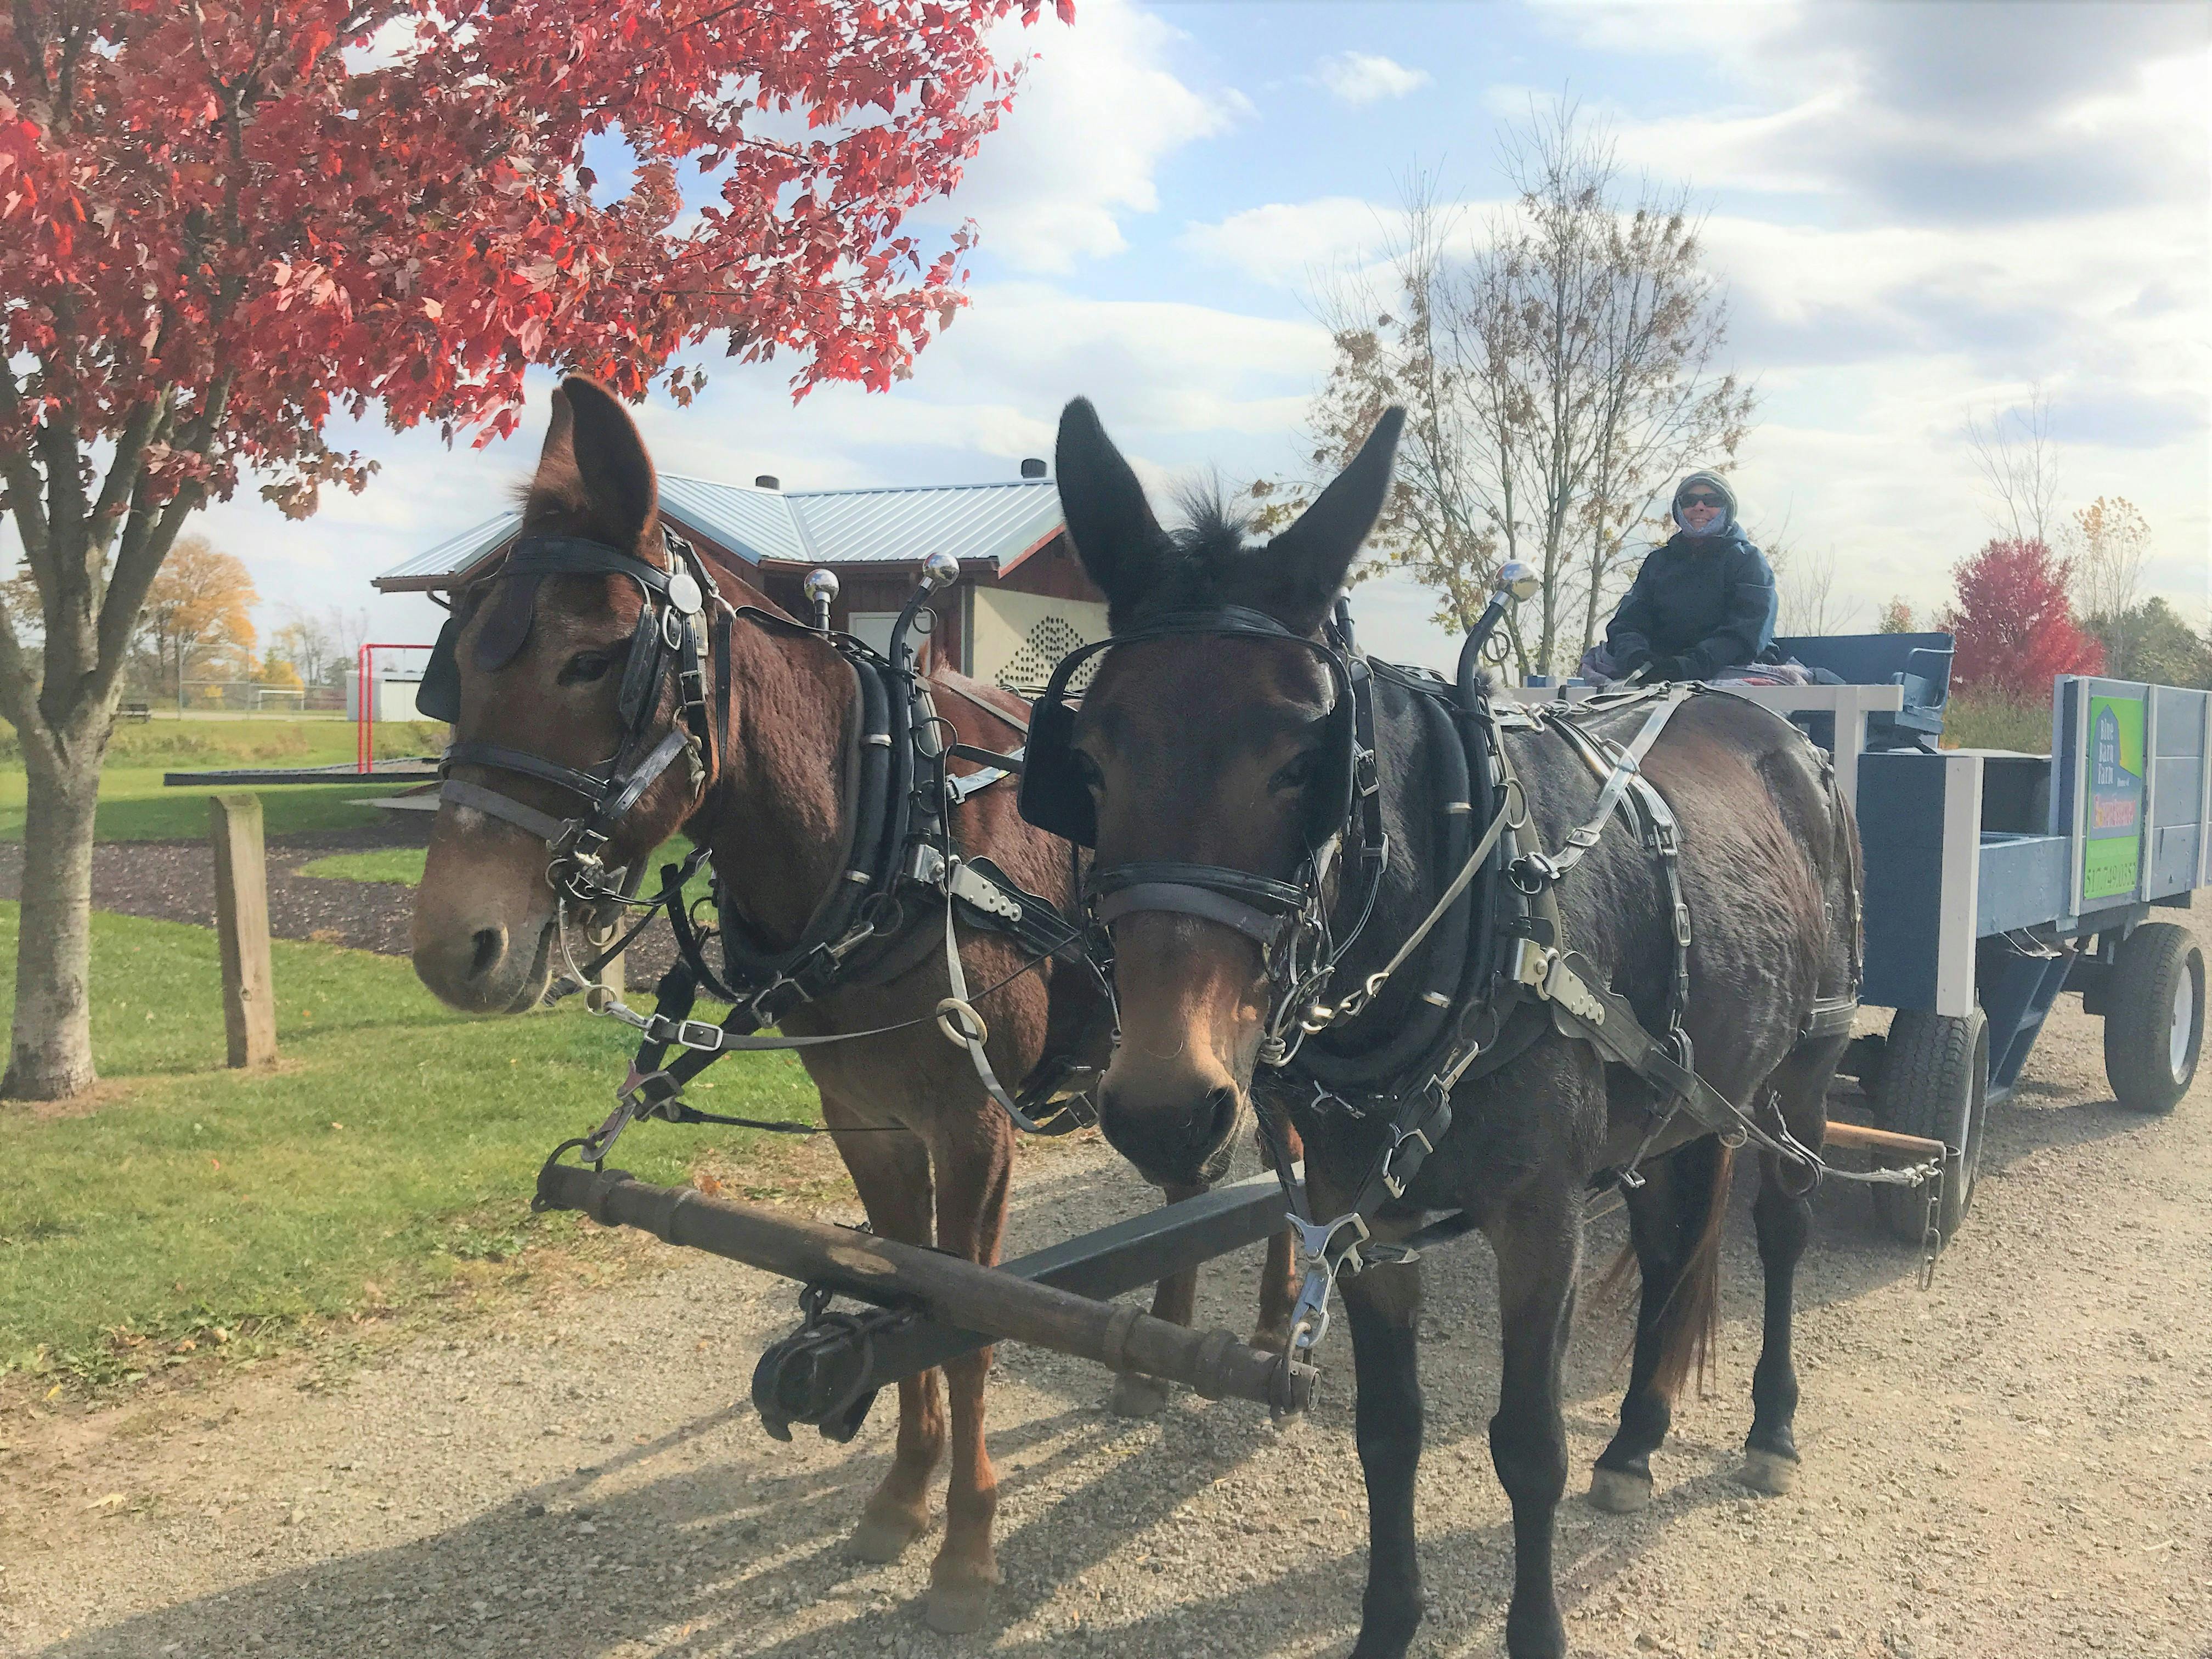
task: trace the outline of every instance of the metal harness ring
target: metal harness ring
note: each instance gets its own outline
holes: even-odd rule
[[[964,1048],[988,1042],[989,1033],[988,1024],[969,1002],[959,997],[947,996],[937,1004],[935,1012],[937,1024],[948,1041],[957,1047]]]

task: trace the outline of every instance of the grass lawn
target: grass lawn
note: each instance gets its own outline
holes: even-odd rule
[[[216,940],[210,930],[100,913],[94,916],[94,1043],[104,1079],[94,1110],[71,1115],[0,1104],[0,1159],[11,1173],[0,1194],[0,1368],[111,1382],[174,1358],[176,1345],[275,1340],[289,1328],[434,1295],[477,1261],[574,1229],[573,1218],[527,1216],[537,1167],[556,1142],[597,1123],[629,1052],[623,1029],[575,1009],[505,1019],[470,1019],[437,1006],[402,960],[307,943],[274,943],[282,1066],[252,1075],[226,1071]],[[789,1056],[737,1054],[716,1066],[708,1102],[755,1115],[804,1120],[817,1109],[811,1084]],[[696,1158],[720,1150],[742,1166],[775,1155],[762,1133],[651,1126],[631,1131],[619,1160],[647,1180],[681,1181]],[[0,983],[10,997],[18,907],[0,904]]]
[[[96,833],[102,841],[201,838],[208,832],[207,789],[169,788],[161,782],[164,772],[235,767],[314,766],[350,762],[356,755],[356,726],[338,719],[163,720],[117,728],[102,774]],[[380,821],[385,814],[356,801],[389,791],[389,785],[355,781],[334,785],[275,785],[262,790],[265,832],[270,836],[359,826]],[[0,841],[21,839],[27,782],[12,731],[0,722]],[[375,733],[380,758],[434,753],[442,746],[444,728],[427,722],[380,724]]]

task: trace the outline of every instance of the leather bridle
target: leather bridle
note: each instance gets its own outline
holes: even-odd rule
[[[602,854],[621,822],[681,756],[690,758],[693,805],[706,797],[726,742],[726,711],[709,705],[705,660],[711,649],[718,685],[726,682],[732,607],[723,600],[704,562],[690,543],[663,527],[667,569],[605,544],[574,536],[526,536],[484,582],[526,581],[532,591],[514,599],[518,615],[488,647],[479,639],[479,663],[495,668],[511,659],[526,637],[538,582],[552,575],[616,575],[637,583],[643,603],[624,662],[617,702],[624,732],[612,757],[580,769],[528,751],[482,741],[456,741],[444,756],[440,799],[497,817],[542,839],[551,854],[548,879],[565,896],[586,904],[627,898],[637,884],[612,884]],[[459,609],[441,632],[417,703],[425,714],[450,722],[459,718],[458,641],[463,617]],[[560,818],[483,784],[451,775],[456,767],[485,768],[551,784],[585,802],[583,811]],[[672,679],[677,705],[675,720],[656,736],[663,687]]]
[[[1382,824],[1373,720],[1371,673],[1351,646],[1348,626],[1341,616],[1319,636],[1298,634],[1262,611],[1227,605],[1207,611],[1170,613],[1072,652],[1058,664],[1043,699],[1035,706],[1022,793],[1023,813],[1036,825],[1085,844],[1096,844],[1095,813],[1073,758],[1071,679],[1085,664],[1117,647],[1165,638],[1229,637],[1287,643],[1312,653],[1327,670],[1334,692],[1319,774],[1310,782],[1301,829],[1306,849],[1294,878],[1285,881],[1228,866],[1142,860],[1092,868],[1086,890],[1094,916],[1103,927],[1136,913],[1188,915],[1229,927],[1255,943],[1274,994],[1260,1050],[1263,1064],[1283,1066],[1313,1028],[1309,1016],[1373,912],[1390,853]],[[1340,935],[1332,925],[1332,897],[1346,871],[1352,873],[1352,925]]]

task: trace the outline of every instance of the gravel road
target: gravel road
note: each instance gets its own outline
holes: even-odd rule
[[[725,1263],[672,1255],[668,1265],[389,1350],[325,1388],[305,1359],[83,1416],[0,1418],[0,1651],[57,1659],[356,1656],[876,1659],[964,1654],[1302,1659],[1344,1652],[1355,1621],[1365,1547],[1343,1336],[1330,1338],[1331,1386],[1312,1419],[1278,1431],[1255,1409],[1182,1398],[1149,1421],[1106,1416],[1103,1376],[1048,1353],[1003,1347],[991,1404],[1006,1583],[993,1629],[964,1639],[932,1636],[918,1620],[928,1547],[888,1568],[848,1563],[840,1541],[887,1460],[895,1413],[883,1402],[854,1445],[769,1440],[744,1402],[754,1354],[791,1316],[790,1289]],[[1681,1406],[1648,1512],[1613,1517],[1571,1499],[1561,1512],[1562,1587],[1577,1656],[1815,1655],[1848,1659],[2208,1659],[2212,1640],[2212,1091],[2203,1083],[2170,1120],[2141,1121],[2110,1103],[2096,1025],[2069,1006],[2055,1017],[2023,1091],[1994,1114],[1977,1207],[1925,1295],[1907,1255],[1873,1232],[1860,1191],[1827,1189],[1801,1285],[1803,1477],[1794,1497],[1755,1500],[1726,1479],[1747,1421],[1758,1282],[1741,1188],[1728,1240],[1727,1323],[1715,1398]],[[1417,1652],[1493,1655],[1509,1583],[1507,1510],[1486,1453],[1497,1364],[1491,1264],[1479,1240],[1432,1257],[1424,1357],[1431,1419],[1419,1502],[1431,1614]],[[1147,1196],[1097,1144],[1024,1151],[1012,1243],[1023,1249],[1140,1207]],[[1567,1409],[1574,1458],[1584,1471],[1612,1424],[1621,1326],[1587,1312],[1573,1346]],[[1256,1268],[1249,1253],[1210,1276],[1201,1322],[1248,1323]],[[1592,1281],[1620,1239],[1617,1216],[1593,1230]]]

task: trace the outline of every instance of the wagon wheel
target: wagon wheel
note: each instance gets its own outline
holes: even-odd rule
[[[1917,1010],[1899,1010],[1890,1030],[1874,1107],[1883,1128],[1943,1142],[1954,1153],[1945,1170],[1937,1219],[1941,1237],[1948,1243],[1971,1206],[1979,1162],[1986,1110],[1988,1042],[1985,1017],[1978,1006],[1963,1018]],[[1880,1184],[1871,1188],[1876,1214],[1883,1227],[1904,1242],[1917,1245],[1924,1239],[1927,1200],[1922,1188]]]
[[[2105,1052],[2107,1077],[2120,1105],[2147,1114],[2169,1113],[2190,1088],[2201,1054],[2206,993],[2204,954],[2187,928],[2172,923],[2157,922],[2139,926],[2118,947],[2106,1000]]]

